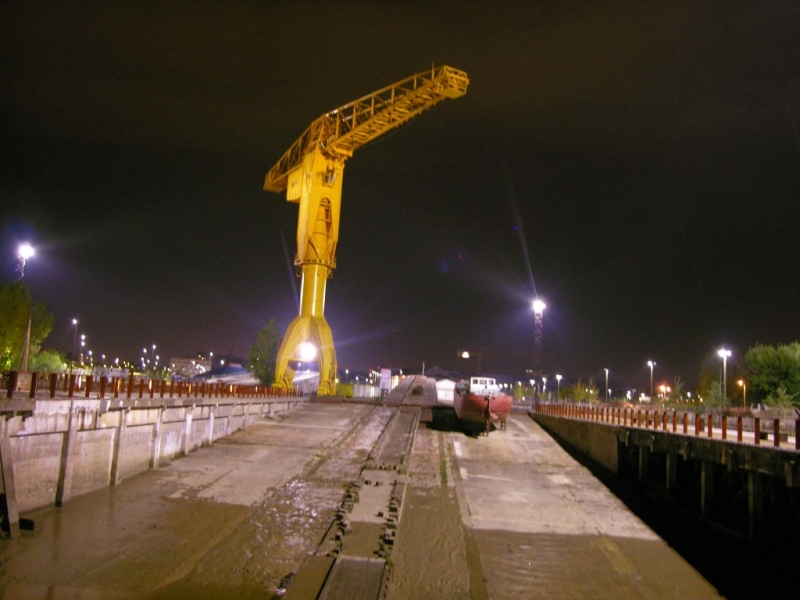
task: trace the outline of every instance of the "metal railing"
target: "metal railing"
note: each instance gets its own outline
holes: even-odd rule
[[[759,416],[732,416],[716,413],[699,413],[688,411],[625,408],[608,406],[560,403],[538,403],[535,407],[536,412],[557,417],[595,422],[626,427],[634,427],[675,434],[700,436],[757,445],[761,445],[762,441],[772,442],[772,446],[778,448],[800,450],[800,419],[772,418],[763,418]]]

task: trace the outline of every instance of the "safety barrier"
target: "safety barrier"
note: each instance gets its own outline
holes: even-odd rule
[[[757,416],[752,417],[752,431],[745,434],[744,421],[747,417],[695,413],[690,411],[682,412],[671,410],[621,408],[609,406],[583,405],[564,403],[538,403],[535,408],[536,412],[557,417],[597,422],[628,427],[634,427],[684,435],[702,436],[758,445],[772,437],[772,446],[789,450],[792,446],[789,432],[780,418],[764,419]],[[800,419],[793,419],[793,446],[794,450],[800,450]],[[715,428],[715,417],[719,418],[719,427]]]
[[[253,398],[299,397],[301,391],[296,388],[289,390],[273,386],[232,384],[219,382],[173,381],[131,375],[127,378],[86,375],[71,373],[47,373],[8,371],[3,374],[3,385],[8,399],[26,394],[28,398],[35,398],[38,393],[47,393],[49,398],[64,397],[71,399],[79,395],[88,398],[124,398],[129,400],[133,398],[216,398],[224,397]]]

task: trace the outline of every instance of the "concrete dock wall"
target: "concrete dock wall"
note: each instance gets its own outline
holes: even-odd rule
[[[170,460],[252,424],[261,415],[286,410],[306,397],[268,399],[214,398],[205,403],[161,405],[156,402],[135,402],[82,399],[72,400],[36,400],[34,411],[4,414],[3,433],[8,438],[11,460],[2,460],[3,469],[11,466],[13,486],[0,492],[12,492],[18,512],[62,504],[72,497],[120,483],[123,479],[157,466],[161,460]]]
[[[619,473],[619,442],[615,429],[608,427],[599,427],[594,423],[583,421],[565,419],[550,415],[536,414],[535,420],[547,429],[581,452],[615,473]]]

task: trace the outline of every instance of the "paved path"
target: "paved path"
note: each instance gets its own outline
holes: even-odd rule
[[[573,459],[528,416],[514,415],[509,419],[507,431],[494,431],[487,437],[470,438],[456,433],[450,433],[451,448],[460,478],[457,488],[464,525],[473,528],[489,598],[718,598],[715,589],[630,511],[582,466]]]

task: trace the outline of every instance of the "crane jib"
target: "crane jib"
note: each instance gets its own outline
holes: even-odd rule
[[[405,123],[421,112],[448,98],[458,98],[466,93],[469,80],[466,72],[447,66],[440,66],[429,71],[414,75],[324,114],[313,122],[270,170],[265,179],[264,190],[280,192],[286,189],[289,172],[300,166],[305,155],[317,146],[327,154],[349,157],[356,149],[386,132]]]

